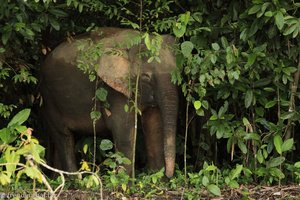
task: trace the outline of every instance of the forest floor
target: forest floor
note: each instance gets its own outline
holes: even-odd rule
[[[222,196],[214,196],[206,191],[199,191],[198,195],[193,197],[192,199],[211,200],[223,200],[227,199],[232,200],[248,199],[261,200],[289,200],[300,199],[300,185],[287,185],[285,186],[258,186],[260,187],[252,186],[243,186],[238,189],[222,189]],[[116,199],[125,200],[138,200],[142,199],[165,200],[176,200],[187,199],[184,194],[184,192],[176,191],[166,191],[162,193],[164,194],[150,196],[147,198],[137,194],[138,195],[125,196],[120,193],[115,193],[103,192],[103,200],[112,200]],[[100,199],[100,193],[78,190],[69,190],[63,192],[59,197],[60,200],[64,200],[66,199],[70,200],[93,199]]]

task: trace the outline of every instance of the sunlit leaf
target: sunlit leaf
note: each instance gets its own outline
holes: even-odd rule
[[[231,172],[231,177],[229,178],[233,179],[238,178],[241,173],[243,169],[243,165],[241,165],[237,164],[235,170],[234,168]]]
[[[220,47],[218,43],[212,43],[212,48],[216,51],[220,50]]]
[[[28,118],[30,114],[30,109],[23,109],[23,110],[16,114],[10,122],[9,121],[8,127],[10,127],[14,125],[20,125],[24,123]]]
[[[274,136],[273,140],[276,151],[280,154],[282,154],[282,147],[283,141],[280,135],[279,136],[278,134]]]
[[[211,184],[207,186],[208,191],[217,196],[220,196],[221,195],[221,191],[219,187],[217,185]]]
[[[196,110],[200,109],[202,104],[201,105],[201,101],[198,100],[194,102],[194,107]]]
[[[100,149],[104,151],[109,150],[111,150],[113,148],[113,144],[110,140],[106,139],[104,139],[101,141],[100,148]]]
[[[265,104],[265,108],[270,108],[276,105],[277,103],[277,101],[273,100],[275,101],[270,101]]]
[[[294,139],[292,138],[288,139],[287,140],[283,142],[282,147],[282,152],[284,152],[292,150],[294,143]]]
[[[273,158],[268,161],[268,165],[266,166],[269,168],[276,167],[280,165],[285,161],[285,157],[275,157],[277,158]]]

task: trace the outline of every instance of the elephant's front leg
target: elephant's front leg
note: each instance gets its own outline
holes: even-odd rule
[[[116,150],[117,151],[121,152],[131,161],[132,161],[133,155],[133,146],[134,124],[134,113],[132,112],[125,112],[124,107],[125,103],[127,102],[127,98],[118,96],[120,97],[117,98],[113,98],[110,102],[110,107],[111,115],[106,117],[107,124],[113,135],[113,139],[115,144]],[[131,175],[132,173],[132,165],[124,165],[125,168],[127,173]]]
[[[142,117],[142,123],[145,141],[146,146],[147,162],[149,168],[153,170],[161,169],[164,165],[163,137],[161,117],[160,110],[157,108],[148,108],[143,112]]]

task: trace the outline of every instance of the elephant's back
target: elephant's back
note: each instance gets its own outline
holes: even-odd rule
[[[68,48],[59,47],[49,54],[41,68],[40,77],[41,75],[40,86],[40,90],[43,100],[43,108],[44,116],[53,118],[53,121],[62,120],[65,124],[65,126],[75,130],[77,126],[87,130],[91,128],[90,112],[93,105],[93,100],[95,88],[95,83],[90,81],[87,75],[77,68],[72,57],[74,53],[68,52],[66,56],[61,55],[61,51],[66,50],[71,50],[68,45]],[[64,44],[63,47],[67,47]]]

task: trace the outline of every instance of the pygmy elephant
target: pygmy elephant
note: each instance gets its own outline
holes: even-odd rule
[[[95,127],[97,134],[101,135],[108,131],[112,134],[116,150],[124,153],[127,158],[132,159],[133,153],[133,137],[135,125],[135,116],[133,110],[125,111],[124,107],[134,96],[133,84],[138,73],[140,78],[138,90],[138,106],[141,113],[141,122],[145,140],[147,164],[150,169],[159,169],[165,166],[165,173],[167,177],[173,177],[175,161],[175,139],[178,105],[178,95],[176,86],[171,83],[171,71],[176,67],[175,58],[170,47],[174,41],[173,37],[163,34],[161,48],[159,52],[160,62],[154,61],[147,63],[149,57],[143,56],[140,52],[146,49],[144,44],[123,45],[133,38],[139,36],[139,32],[130,29],[112,28],[100,28],[93,32],[76,37],[64,42],[54,49],[47,57],[41,69],[41,77],[40,88],[43,100],[42,117],[46,126],[45,130],[53,142],[56,156],[60,166],[65,170],[72,171],[76,170],[75,141],[74,137],[78,135],[93,135],[93,125],[90,114],[94,105],[95,83],[90,81],[87,75],[78,68],[78,57],[81,53],[80,46],[91,44],[101,44],[99,50],[99,58],[94,60],[94,67],[100,80],[100,84],[108,91],[107,100],[109,107],[105,108],[102,102],[97,102],[97,108],[102,114]],[[131,167],[127,167],[128,173],[131,173]]]

